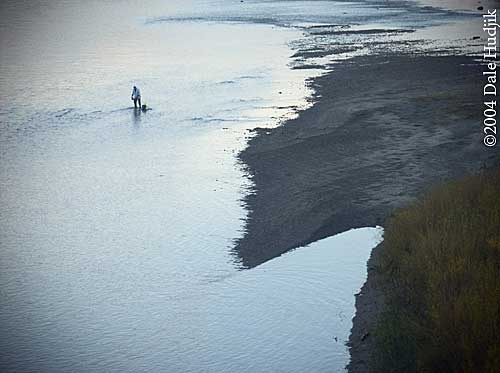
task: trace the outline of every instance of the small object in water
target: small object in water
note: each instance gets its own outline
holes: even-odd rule
[[[483,6],[479,6],[480,7],[476,7],[478,8],[476,9],[481,11],[485,8]]]
[[[475,40],[480,39],[480,36],[474,36],[473,35],[472,40]]]

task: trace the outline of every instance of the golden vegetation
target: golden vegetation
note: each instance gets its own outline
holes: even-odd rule
[[[421,200],[404,209],[397,211],[387,222],[379,268],[388,285],[385,292],[387,308],[378,321],[376,336],[375,367],[378,372],[500,372],[500,169],[473,176],[435,188]]]

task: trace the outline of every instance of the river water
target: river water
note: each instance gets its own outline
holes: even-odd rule
[[[245,210],[240,201],[251,186],[236,158],[254,127],[273,126],[307,105],[311,92],[306,80],[322,72],[316,69],[291,69],[303,62],[290,60],[297,48],[311,41],[304,33],[304,27],[323,22],[381,22],[383,18],[416,25],[429,14],[395,8],[381,8],[363,3],[324,1],[39,1],[28,2],[3,1],[1,5],[0,36],[1,40],[0,81],[4,93],[0,98],[0,336],[0,370],[7,372],[190,372],[286,372],[343,371],[349,357],[345,346],[354,312],[354,294],[360,289],[366,274],[365,264],[371,250],[380,240],[381,228],[353,230],[287,254],[251,270],[243,270],[231,248],[244,231]],[[131,106],[130,93],[133,84],[140,86],[144,101],[152,110],[137,113]],[[448,15],[436,13],[436,25]]]

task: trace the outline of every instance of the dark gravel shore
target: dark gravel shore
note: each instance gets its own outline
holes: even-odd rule
[[[254,267],[289,250],[355,227],[382,225],[392,211],[414,199],[435,183],[463,175],[498,162],[500,155],[497,148],[486,148],[483,144],[482,122],[483,98],[483,67],[471,57],[439,57],[389,55],[359,58],[337,66],[334,71],[315,80],[316,103],[298,117],[273,130],[260,130],[240,156],[255,184],[255,192],[245,199],[249,212],[246,235],[237,243],[236,251],[245,267]],[[367,372],[373,345],[373,328],[376,318],[383,306],[382,283],[376,271],[378,256],[384,246],[380,245],[373,251],[368,264],[368,278],[356,300],[356,312],[349,342],[351,361],[348,367],[350,372]]]
[[[295,248],[355,227],[382,225],[390,212],[407,203],[433,184],[474,171],[498,158],[498,150],[485,148],[482,141],[483,79],[482,75],[483,67],[470,57],[438,57],[388,55],[358,58],[336,66],[334,71],[313,81],[317,102],[309,109],[300,113],[299,117],[273,130],[261,130],[240,155],[241,161],[246,165],[255,185],[255,192],[245,199],[249,212],[246,233],[235,249],[245,267],[253,267]]]
[[[380,253],[383,251],[383,243],[373,249],[367,264],[368,278],[358,294],[356,294],[355,306],[357,311],[353,321],[353,325],[348,343],[351,358],[347,368],[350,373],[365,373],[370,371],[371,361],[375,345],[374,336],[374,330],[376,326],[376,322],[381,313],[384,309],[384,292],[385,280],[378,270]]]
[[[500,159],[498,148],[486,148],[482,143],[483,67],[471,57],[439,57],[388,55],[359,58],[337,66],[334,71],[314,81],[317,102],[298,117],[273,130],[260,130],[240,156],[255,184],[255,193],[245,198],[249,213],[246,235],[237,243],[236,252],[246,267],[254,267],[291,249],[355,227],[382,225],[392,211],[414,199],[435,183],[460,176],[494,164]],[[372,333],[375,320],[383,306],[382,283],[376,271],[378,256],[384,245],[379,245],[373,252],[368,264],[368,278],[356,300],[356,312],[349,342],[351,357],[349,372],[367,372],[373,344]]]

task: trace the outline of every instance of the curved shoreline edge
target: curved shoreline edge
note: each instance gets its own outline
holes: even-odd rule
[[[297,117],[279,128],[257,130],[258,134],[250,140],[248,148],[239,155],[254,183],[256,191],[244,200],[249,212],[246,235],[237,243],[235,250],[245,267],[251,268],[295,248],[352,228],[381,225],[395,209],[406,206],[436,184],[494,166],[500,159],[499,151],[485,148],[482,142],[482,65],[472,56],[433,56],[388,54],[356,58],[337,66],[335,70],[313,81],[316,103]],[[374,249],[368,263],[368,278],[356,300],[356,312],[348,345],[351,353],[350,372],[366,372],[373,344],[370,332],[383,305],[382,286],[375,270],[383,243]]]
[[[380,256],[383,251],[383,241],[373,249],[367,264],[367,279],[363,285],[359,293],[355,295],[355,305],[356,313],[353,319],[353,324],[347,345],[349,349],[350,357],[350,361],[346,368],[351,373],[362,373],[370,371],[371,363],[370,359],[374,350],[375,343],[373,334],[378,318],[385,307],[384,292],[384,279],[378,270],[380,263]]]
[[[243,267],[251,268],[293,249],[352,228],[382,225],[392,211],[409,203],[434,184],[458,177],[495,163],[499,155],[482,144],[482,66],[471,56],[434,56],[387,54],[357,58],[338,65],[333,71],[312,81],[316,102],[297,117],[274,129],[257,129],[257,135],[249,141],[249,146],[238,155],[254,184],[254,193],[249,194],[243,201],[249,211],[244,236],[237,242],[234,250],[241,260]]]
[[[387,220],[383,243],[373,250],[367,266],[368,273],[367,280],[356,298],[356,312],[348,345],[352,359],[347,367],[351,373],[401,371],[452,372],[497,372],[500,366],[497,352],[500,346],[498,296],[499,290],[500,238],[498,229],[500,225],[500,162],[492,168],[482,170],[474,174],[436,186],[414,203],[393,213]]]

